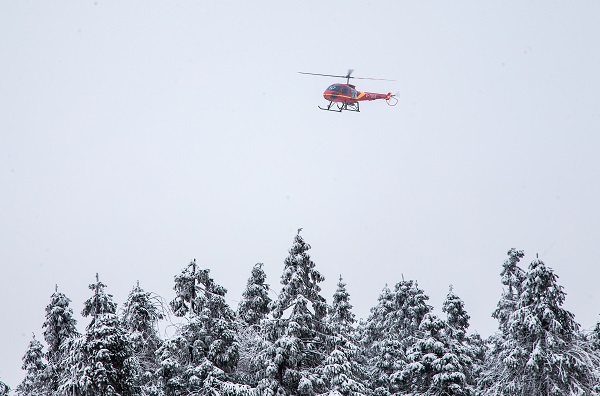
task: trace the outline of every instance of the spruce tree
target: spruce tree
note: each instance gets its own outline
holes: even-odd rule
[[[524,254],[523,250],[518,250],[511,248],[507,253],[509,258],[504,261],[501,276],[501,282],[504,286],[501,298],[492,316],[499,321],[499,329],[505,334],[508,330],[506,325],[511,315],[515,310],[522,290],[522,285],[525,280],[526,274],[518,265]]]
[[[157,387],[155,374],[159,368],[156,353],[162,343],[157,330],[158,323],[164,316],[159,306],[153,298],[151,292],[146,292],[140,287],[138,283],[132,290],[123,306],[121,316],[121,320],[123,328],[128,335],[132,346],[134,356],[137,358],[140,368],[140,374],[136,379],[137,385],[142,388],[146,394],[153,394],[157,393]]]
[[[117,304],[113,300],[113,295],[105,293],[104,289],[106,285],[99,281],[98,273],[96,275],[96,283],[89,285],[89,289],[93,291],[93,296],[84,302],[84,308],[80,314],[84,317],[91,317],[91,323],[87,326],[89,327],[93,325],[96,318],[101,317],[106,314],[115,314],[116,312]]]
[[[390,376],[401,371],[403,367],[405,359],[403,340],[393,334],[387,326],[386,317],[396,308],[393,294],[390,288],[386,285],[378,297],[378,304],[372,308],[367,321],[362,323],[360,329],[362,350],[365,352],[362,361],[367,377],[369,388],[373,390],[376,395],[385,396],[398,391],[397,387],[393,386],[390,380]]]
[[[369,317],[361,330],[362,344],[366,354],[366,361],[367,373],[370,380],[370,387],[378,395],[401,393],[403,384],[398,379],[406,363],[406,355],[408,350],[418,338],[419,326],[424,316],[431,311],[432,307],[425,303],[429,299],[415,282],[402,280],[396,284],[393,291],[385,287],[378,299],[378,304],[372,309]]]
[[[85,335],[81,335],[66,341],[61,349],[63,354],[64,363],[63,364],[64,368],[59,383],[58,391],[57,395],[86,395],[86,390],[89,386],[89,378],[85,375],[89,370],[84,352],[83,345],[85,341]]]
[[[341,274],[333,297],[333,301],[329,313],[328,321],[331,329],[335,334],[340,334],[347,338],[352,338],[354,335],[354,328],[353,326],[356,322],[355,316],[353,312],[349,294],[346,289],[346,285],[343,281]]]
[[[210,269],[197,268],[195,259],[183,270],[181,274],[175,277],[175,285],[176,297],[170,304],[176,316],[189,318],[189,323],[182,328],[182,332],[194,346],[194,351],[190,359],[193,363],[198,358],[206,357],[220,369],[226,372],[230,372],[236,367],[238,356],[238,348],[236,340],[236,332],[234,323],[235,317],[234,313],[225,301],[226,289],[215,282],[210,276]]]
[[[471,361],[463,348],[455,344],[456,340],[450,337],[448,324],[430,313],[425,315],[420,325],[423,336],[409,348],[407,359],[408,363],[402,371],[399,377],[400,381],[405,382],[405,389],[415,396],[425,395],[430,396],[465,396],[473,394],[473,390],[468,381],[470,374],[470,365]]]
[[[359,349],[355,341],[355,330],[353,326],[355,320],[349,294],[346,289],[346,285],[340,276],[337,289],[333,297],[333,304],[329,311],[328,320],[329,329],[332,333],[329,337],[330,351],[326,357],[321,370],[325,385],[330,392],[337,392],[343,395],[363,395],[368,391],[364,383],[364,374],[359,363]]]
[[[177,335],[162,346],[157,353],[161,361],[159,372],[165,394],[172,395],[245,393],[248,389],[230,382],[230,378],[237,364],[239,353],[239,348],[236,338],[235,315],[225,300],[226,289],[216,283],[209,275],[210,270],[198,268],[194,259],[175,279],[176,298],[169,303],[176,316],[184,317],[188,320],[178,329]]]
[[[467,340],[471,355],[472,359],[472,376],[474,384],[476,389],[479,389],[483,374],[486,368],[486,356],[488,352],[488,344],[481,337],[478,333],[475,333],[468,335]]]
[[[46,309],[46,319],[43,324],[44,332],[44,337],[48,346],[46,357],[48,363],[46,376],[48,387],[51,393],[56,393],[65,374],[65,355],[68,351],[67,345],[68,341],[79,336],[76,326],[76,321],[73,316],[73,311],[69,305],[71,301],[62,293],[56,290],[51,296],[51,300]]]
[[[464,303],[453,291],[452,285],[442,307],[442,311],[447,314],[447,323],[452,336],[462,343],[466,338],[466,333],[469,326],[469,321],[470,317],[464,309]]]
[[[239,344],[239,358],[236,373],[237,381],[253,386],[256,386],[261,376],[261,369],[259,356],[261,350],[265,350],[264,333],[266,324],[265,320],[270,312],[269,305],[272,301],[268,294],[269,290],[269,285],[265,283],[266,279],[266,275],[263,270],[263,263],[257,263],[253,267],[241,300],[238,305],[237,316],[239,323],[239,332],[238,336]]]
[[[507,251],[508,258],[502,263],[501,282],[503,286],[502,293],[496,309],[492,314],[493,318],[497,319],[500,332],[489,337],[487,341],[486,358],[479,377],[479,388],[484,389],[490,386],[489,381],[493,381],[494,376],[493,374],[497,369],[497,365],[493,362],[498,356],[500,352],[507,344],[507,338],[510,330],[508,324],[510,317],[516,309],[522,290],[524,281],[526,277],[525,271],[517,265],[524,256],[524,251],[512,248]]]
[[[250,326],[244,324],[240,326],[238,337],[239,347],[239,358],[237,367],[234,374],[235,382],[248,385],[255,388],[264,375],[263,365],[264,359],[264,354],[272,345],[266,339],[266,333],[267,323],[263,320],[257,324]]]
[[[45,374],[47,366],[43,358],[44,354],[42,344],[33,336],[33,337],[29,344],[26,352],[22,359],[23,362],[22,369],[26,371],[25,377],[21,383],[16,388],[17,395],[22,396],[41,396],[46,394],[47,390]]]
[[[86,332],[80,342],[74,343],[80,349],[76,355],[81,361],[79,365],[80,369],[76,374],[78,378],[75,382],[82,393],[103,396],[114,396],[137,395],[141,392],[135,382],[138,371],[137,361],[133,355],[133,350],[130,342],[116,314],[116,304],[112,300],[112,295],[105,293],[105,285],[97,279],[96,283],[89,286],[94,295],[84,303],[83,317],[92,316],[91,322],[86,328]]]
[[[261,320],[265,318],[270,311],[269,306],[271,299],[268,294],[269,290],[269,285],[265,283],[266,279],[266,275],[262,268],[263,263],[256,263],[253,268],[250,277],[247,282],[246,288],[242,294],[242,298],[238,306],[237,316],[245,323],[250,326],[258,324]]]
[[[108,313],[97,317],[92,326],[88,327],[82,347],[87,364],[84,374],[89,385],[87,389],[88,393],[106,396],[136,395],[140,393],[136,380],[139,370],[128,337],[121,327],[117,315]]]
[[[474,393],[477,385],[477,376],[481,369],[485,350],[485,345],[478,334],[467,335],[470,317],[466,311],[463,300],[455,294],[451,284],[449,292],[443,304],[442,310],[446,315],[446,326],[444,330],[449,346],[451,352],[458,358],[461,371],[465,376],[465,382],[468,392]]]
[[[10,390],[11,390],[9,386],[0,380],[0,396],[9,396]]]
[[[557,282],[557,275],[540,260],[536,259],[530,264],[515,311],[511,314],[506,323],[507,334],[502,343],[490,357],[483,384],[487,395],[513,395],[517,394],[538,395],[567,395],[594,394],[594,387],[598,382],[597,374],[594,369],[598,364],[598,355],[588,350],[588,345],[579,331],[579,324],[575,322],[573,314],[562,308],[566,294]]]
[[[327,305],[320,293],[321,289],[319,285],[325,278],[315,269],[315,264],[307,253],[310,248],[298,232],[284,264],[284,269],[281,279],[282,289],[277,299],[272,302],[273,321],[268,331],[268,340],[271,346],[264,354],[264,377],[258,386],[262,394],[281,394],[312,395],[323,386],[316,369],[322,364],[325,354]]]
[[[186,340],[182,336],[178,335],[170,339],[164,341],[156,353],[160,367],[157,371],[157,376],[160,382],[160,387],[162,394],[169,396],[186,395],[187,382],[183,374],[185,369],[186,361],[188,357],[188,348]]]

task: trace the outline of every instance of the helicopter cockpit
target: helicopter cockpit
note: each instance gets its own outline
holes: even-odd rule
[[[335,93],[344,95],[352,98],[356,98],[357,96],[357,91],[352,86],[341,84],[331,84],[327,89],[327,91],[331,91],[331,93]]]

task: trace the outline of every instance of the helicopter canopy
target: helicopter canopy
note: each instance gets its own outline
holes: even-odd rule
[[[358,93],[354,86],[350,84],[332,84],[327,88],[326,92],[329,92],[329,94],[339,94],[347,96],[352,98],[356,98],[358,94]]]

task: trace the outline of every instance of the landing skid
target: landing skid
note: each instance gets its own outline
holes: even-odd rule
[[[360,112],[359,107],[358,101],[357,103],[346,103],[334,102],[330,101],[326,108],[319,106],[318,107],[322,110],[338,112],[341,112],[345,110],[348,111]]]

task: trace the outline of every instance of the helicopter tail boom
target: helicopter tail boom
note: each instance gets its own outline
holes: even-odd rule
[[[383,99],[387,100],[393,96],[391,93],[384,94],[380,93],[362,92],[360,92],[356,99],[356,100],[363,101],[370,101],[374,100]]]

